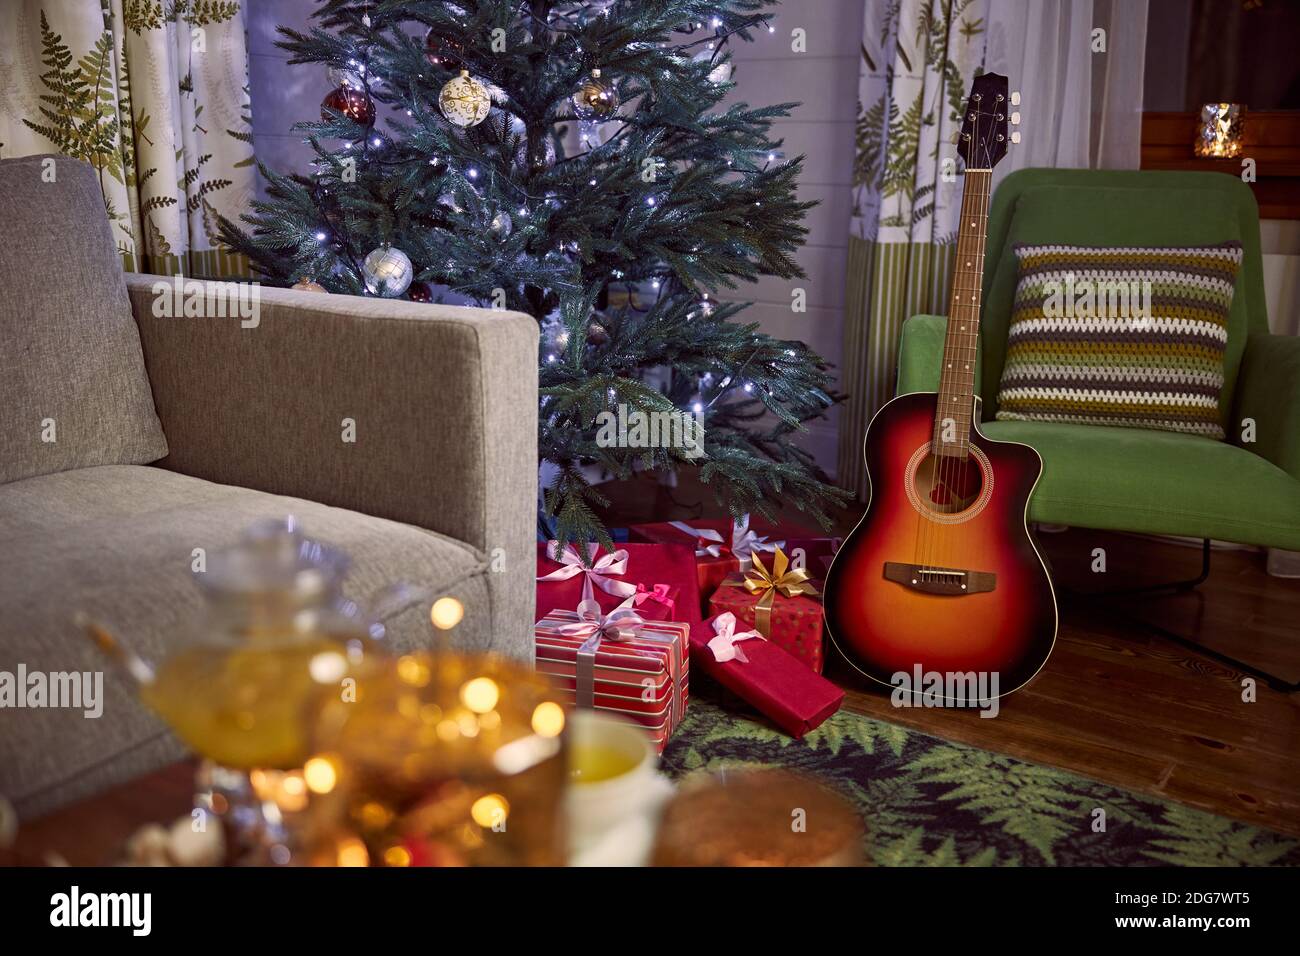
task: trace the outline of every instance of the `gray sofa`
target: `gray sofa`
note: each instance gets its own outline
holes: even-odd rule
[[[191,630],[204,604],[190,571],[193,550],[228,547],[255,520],[295,515],[308,535],[344,548],[354,560],[347,595],[362,600],[390,582],[409,582],[462,600],[466,617],[451,635],[453,643],[532,661],[535,532],[538,332],[535,320],[523,314],[261,288],[257,318],[215,317],[218,290],[204,300],[208,317],[168,317],[153,286],[161,277],[123,274],[94,170],[70,158],[37,156],[0,162],[0,676],[19,672],[105,671],[103,715],[94,720],[73,709],[0,707],[0,792],[27,818],[175,759],[185,752],[71,623],[79,610],[104,623],[147,657],[160,658]],[[426,604],[407,607],[384,622],[396,650],[430,645],[433,635]],[[352,421],[355,441],[344,441],[345,418]]]

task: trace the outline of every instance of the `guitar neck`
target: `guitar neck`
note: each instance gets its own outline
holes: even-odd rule
[[[969,441],[975,390],[975,376],[989,199],[992,171],[988,169],[966,169],[960,221],[958,226],[952,287],[943,355],[941,375],[931,448],[934,455],[965,458],[969,452]]]

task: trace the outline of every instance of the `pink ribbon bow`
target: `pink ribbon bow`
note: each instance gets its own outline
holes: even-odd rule
[[[577,707],[594,707],[594,665],[596,652],[603,640],[626,641],[637,636],[644,621],[631,606],[633,599],[629,598],[608,614],[602,614],[600,607],[594,600],[583,600],[576,610],[581,620],[560,626],[559,633],[567,636],[583,638],[585,642],[576,650],[575,669],[575,695]]]
[[[713,625],[716,636],[709,641],[707,646],[719,663],[726,662],[735,659],[743,663],[750,663],[738,643],[742,641],[756,638],[761,640],[766,639],[756,629],[736,633],[736,618],[732,612],[724,612],[715,619]]]
[[[620,577],[626,573],[628,562],[628,552],[624,549],[615,550],[595,560],[591,567],[585,566],[581,555],[570,542],[560,554],[557,540],[550,540],[547,546],[547,557],[564,566],[548,574],[535,578],[540,582],[567,580],[582,573],[584,577],[581,601],[594,602],[593,583],[603,591],[616,597],[627,598],[636,593],[636,587],[629,582],[613,580],[613,577]],[[597,545],[590,542],[587,546],[589,557],[594,556]]]
[[[653,600],[667,607],[670,613],[675,611],[675,601],[671,596],[672,585],[666,584],[656,584],[648,590],[639,582],[636,586],[636,592],[631,599],[634,605],[638,607],[648,600]]]

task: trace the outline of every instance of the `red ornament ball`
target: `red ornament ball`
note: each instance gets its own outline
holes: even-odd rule
[[[440,34],[436,30],[431,28],[427,33],[425,39],[425,58],[433,67],[456,71],[464,67],[463,55],[465,46],[458,39]]]
[[[431,303],[434,297],[432,288],[428,283],[422,282],[412,282],[407,291],[407,296],[410,301],[421,303]]]
[[[370,126],[375,121],[376,115],[375,105],[366,92],[346,87],[340,86],[327,95],[322,104],[322,121],[331,121],[330,110],[343,114],[361,125]]]

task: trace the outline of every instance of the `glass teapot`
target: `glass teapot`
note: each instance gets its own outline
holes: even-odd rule
[[[194,571],[195,580],[207,599],[206,613],[195,635],[155,665],[140,658],[106,630],[81,618],[94,642],[122,666],[137,685],[139,695],[192,750],[224,767],[237,770],[268,769],[288,770],[299,767],[308,755],[313,718],[323,695],[336,696],[369,656],[383,653],[384,617],[424,598],[423,592],[402,584],[383,590],[364,606],[343,597],[342,587],[350,562],[342,551],[305,536],[293,517],[256,523],[237,545],[208,556],[206,569]]]

